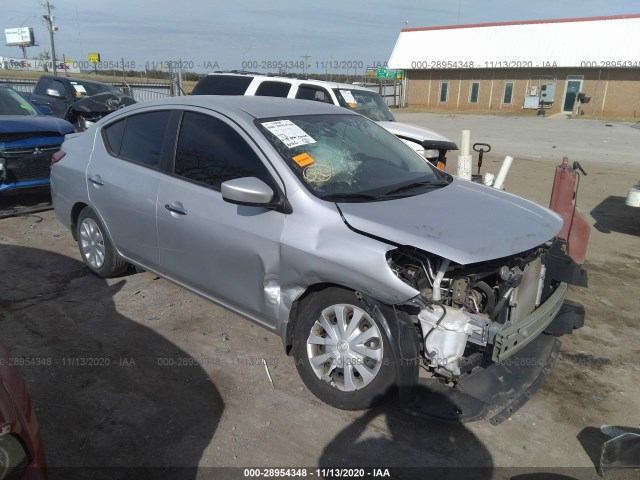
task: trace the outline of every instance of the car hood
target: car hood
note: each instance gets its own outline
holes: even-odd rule
[[[71,104],[70,108],[83,113],[108,113],[133,104],[137,102],[134,99],[120,92],[106,92],[83,98]]]
[[[29,117],[23,116],[12,116],[0,116],[0,141],[9,141],[17,134],[31,134],[35,133],[39,134],[48,135],[55,134],[61,136],[74,131],[73,125],[65,120],[49,116],[41,115]]]
[[[454,178],[452,184],[419,195],[379,202],[359,203],[337,203],[346,223],[352,228],[400,245],[410,245],[461,264],[467,264],[499,258],[522,252],[548,241],[558,233],[562,226],[562,218],[550,210],[520,197],[488,187]]]
[[[379,121],[378,124],[395,135],[399,137],[415,140],[419,143],[421,143],[425,140],[433,140],[454,143],[451,140],[444,136],[431,130],[417,126],[393,121],[394,122],[386,121]]]

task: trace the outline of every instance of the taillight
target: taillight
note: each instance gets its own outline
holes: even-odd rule
[[[60,161],[66,154],[64,151],[61,150],[54,153],[51,158],[51,165],[52,165]]]

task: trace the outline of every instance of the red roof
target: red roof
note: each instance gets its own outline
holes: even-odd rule
[[[627,15],[604,16],[594,17],[573,18],[561,19],[535,20],[523,21],[501,22],[473,24],[427,27],[407,28],[401,29],[401,32],[439,30],[486,27],[524,25],[538,24],[559,23],[584,22],[610,20],[627,19],[640,18],[640,14],[629,14]]]

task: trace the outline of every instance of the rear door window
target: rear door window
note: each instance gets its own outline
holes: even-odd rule
[[[244,95],[249,85],[254,77],[241,75],[207,75],[198,82],[193,90],[192,95]]]
[[[103,129],[105,139],[107,147],[110,152],[116,156],[119,156],[120,152],[120,148],[122,143],[122,139],[126,122],[126,118],[110,125]]]
[[[328,91],[324,88],[312,85],[300,85],[296,94],[296,99],[312,100],[327,103],[334,104]]]
[[[281,97],[286,98],[288,95],[291,88],[291,85],[288,83],[276,81],[265,81],[260,84],[257,89],[255,95],[258,96],[264,96]]]
[[[149,167],[158,168],[159,166],[163,143],[171,111],[155,111],[146,113],[128,116],[122,128],[118,122],[113,124],[106,128],[105,134],[108,145],[113,153],[120,157]],[[120,137],[118,131],[121,128],[125,129]],[[118,145],[118,137],[121,138],[118,150],[114,150]]]

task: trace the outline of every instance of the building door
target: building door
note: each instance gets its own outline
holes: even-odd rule
[[[566,82],[565,94],[563,104],[563,113],[572,113],[574,106],[577,94],[581,91],[583,80],[583,76],[568,76]]]

